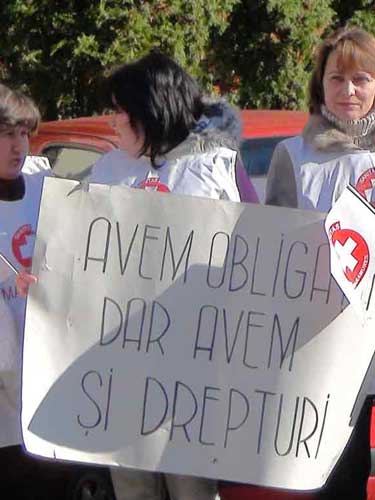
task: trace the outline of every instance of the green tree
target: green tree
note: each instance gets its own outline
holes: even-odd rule
[[[373,0],[358,0],[358,6],[351,17],[350,20],[351,23],[360,26],[365,29],[371,33],[375,36],[375,5]]]
[[[218,77],[226,87],[234,87],[237,102],[243,107],[258,108],[272,108],[303,109],[305,102],[305,93],[311,67],[313,47],[320,41],[321,37],[335,20],[335,13],[330,5],[333,0],[242,0],[241,4],[237,5],[232,13],[230,26],[221,37],[216,40],[219,60],[214,53],[212,56],[213,62],[218,67]]]
[[[373,0],[333,0],[333,7],[337,14],[340,25],[344,25],[348,23],[360,26],[372,33],[375,34],[375,5]]]
[[[208,85],[212,77],[207,72],[207,65],[203,64],[212,32],[221,33],[227,25],[229,13],[238,0],[35,0],[7,0],[0,4],[0,13],[3,25],[8,27],[0,33],[0,75],[5,81],[24,88],[32,95],[41,108],[45,119],[90,114],[101,111],[97,93],[102,76],[111,68],[120,63],[141,56],[151,48],[159,48],[176,59],[194,75]]]

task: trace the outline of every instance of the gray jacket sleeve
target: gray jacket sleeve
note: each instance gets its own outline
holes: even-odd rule
[[[292,161],[285,145],[281,141],[276,147],[273,154],[268,172],[266,185],[265,204],[294,208],[298,208],[298,202],[296,181]]]

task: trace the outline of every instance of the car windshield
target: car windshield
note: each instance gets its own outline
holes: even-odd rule
[[[242,161],[247,172],[250,177],[259,176],[266,176],[268,171],[269,166],[273,151],[278,142],[288,137],[285,136],[277,136],[279,137],[257,138],[250,138],[242,140],[240,148]]]

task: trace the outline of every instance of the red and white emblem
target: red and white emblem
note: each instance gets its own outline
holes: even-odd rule
[[[137,186],[139,189],[143,189],[147,191],[149,191],[170,192],[170,190],[167,185],[161,183],[159,177],[149,177],[143,181]]]
[[[375,182],[375,168],[371,168],[367,170],[359,177],[355,186],[356,190],[367,200],[372,203],[374,194],[373,193]]]
[[[14,255],[17,260],[23,267],[27,268],[31,267],[32,261],[32,257],[34,241],[35,233],[32,229],[31,224],[25,224],[19,228],[13,236],[12,241],[12,250]]]
[[[367,243],[359,233],[351,229],[342,229],[339,220],[330,226],[329,231],[329,236],[333,247],[340,261],[342,268],[347,279],[356,288],[364,276],[368,268],[369,262],[369,251]]]

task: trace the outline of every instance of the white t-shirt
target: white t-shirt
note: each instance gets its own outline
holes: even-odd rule
[[[132,159],[124,152],[120,150],[114,150],[103,155],[93,167],[89,181],[113,185],[122,184],[131,187],[148,190],[200,196],[209,198],[236,201],[240,201],[240,196],[236,182],[235,167],[237,152],[219,146],[215,151],[183,155],[178,158],[169,159],[167,154],[166,161],[156,170],[147,159]]]
[[[0,447],[9,446],[21,443],[20,412],[21,343],[25,311],[25,300],[17,295],[15,284],[15,274],[7,271],[6,267],[0,259]],[[23,199],[9,202],[0,200],[0,251],[11,263],[16,269],[27,268],[31,266],[43,179],[46,175],[50,175],[48,160],[41,157],[27,157],[22,170],[25,183],[25,194]]]

